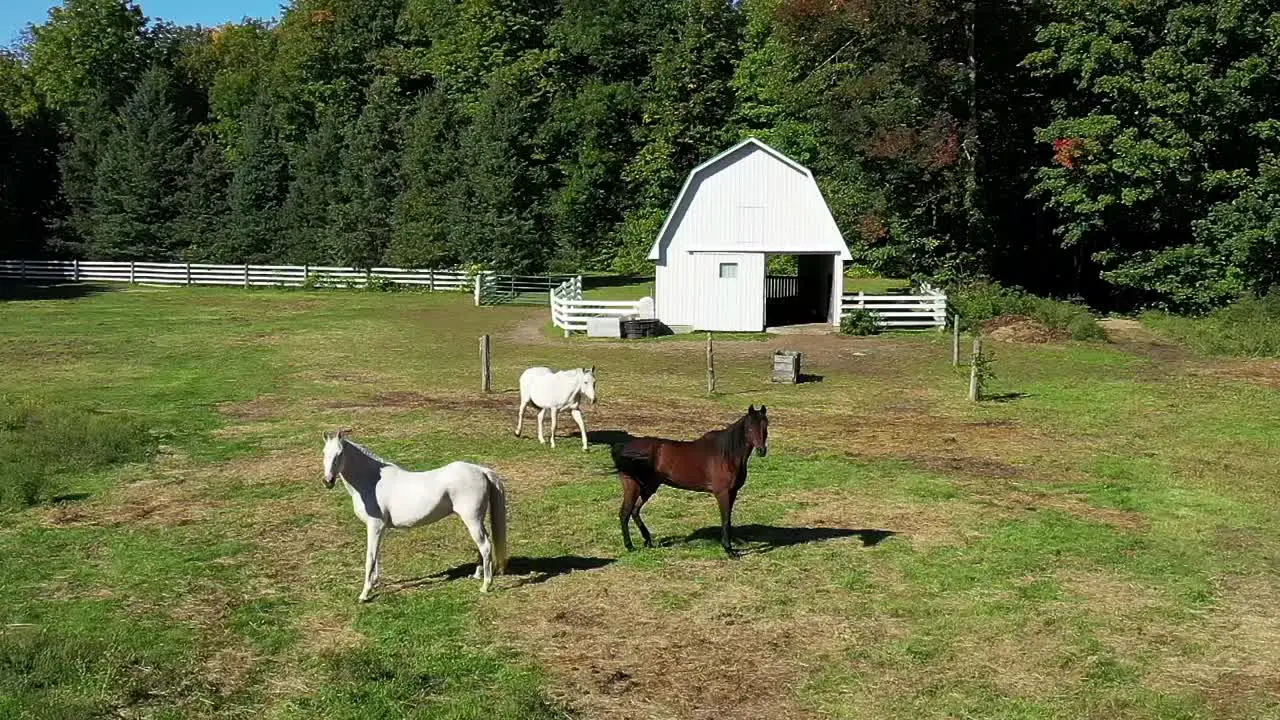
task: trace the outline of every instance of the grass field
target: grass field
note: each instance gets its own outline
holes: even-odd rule
[[[1280,371],[1274,363],[1203,359],[1132,328],[1114,344],[994,345],[995,401],[968,404],[964,368],[951,368],[944,335],[721,340],[717,345],[719,396],[705,397],[702,341],[592,342],[548,336],[544,308],[472,307],[467,295],[82,287],[0,302],[0,483],[48,466],[33,507],[0,511],[0,718],[317,718],[1280,718],[1280,393]],[[663,489],[644,511],[661,547],[625,554],[616,525],[618,491],[605,446],[579,451],[564,416],[557,450],[513,436],[516,377],[528,364],[597,365],[601,401],[587,412],[587,430],[689,437],[734,421],[750,402],[770,407],[770,456],[753,459],[735,519],[745,558],[726,561],[716,541],[717,512],[710,497]],[[414,468],[464,459],[490,464],[510,479],[513,567],[485,597],[470,577],[475,551],[457,520],[387,536],[380,593],[358,606],[365,536],[344,492],[321,487],[321,431],[342,425],[380,454]],[[802,349],[806,370],[822,380],[791,387],[768,383],[772,349]],[[496,394],[479,393],[476,337],[492,334]]]

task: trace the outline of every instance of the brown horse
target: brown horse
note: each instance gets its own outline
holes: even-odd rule
[[[768,419],[765,405],[758,410],[751,406],[743,417],[725,429],[708,432],[695,441],[680,441],[649,437],[635,438],[612,447],[612,458],[622,483],[622,502],[619,517],[624,543],[628,550],[633,550],[628,521],[633,518],[641,533],[646,547],[652,547],[652,538],[640,515],[640,510],[661,485],[714,494],[720,507],[722,546],[731,558],[737,555],[731,544],[731,514],[736,498],[746,480],[748,460],[753,449],[760,457],[767,454]]]

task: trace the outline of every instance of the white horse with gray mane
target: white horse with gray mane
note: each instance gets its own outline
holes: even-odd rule
[[[506,495],[501,478],[490,468],[458,461],[433,470],[413,472],[380,458],[363,446],[351,441],[346,430],[324,434],[324,484],[331,489],[340,476],[351,499],[355,514],[367,525],[367,545],[364,587],[359,597],[360,602],[367,601],[380,573],[380,544],[386,528],[406,528],[433,523],[455,513],[460,517],[476,545],[480,558],[474,577],[483,580],[480,592],[487,592],[494,574],[502,574],[507,560],[507,524]],[[492,540],[485,528],[484,519],[486,512],[491,516]]]
[[[587,450],[588,446],[584,422],[580,407],[584,399],[594,404],[596,400],[594,365],[589,369],[576,368],[557,372],[547,367],[538,366],[526,369],[521,375],[519,382],[521,396],[515,435],[520,436],[526,408],[531,403],[538,408],[538,441],[546,444],[543,433],[543,418],[546,411],[551,410],[550,446],[554,449],[558,412],[569,410],[581,433],[583,451]]]

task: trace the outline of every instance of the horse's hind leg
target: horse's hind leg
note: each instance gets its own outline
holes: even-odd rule
[[[493,570],[492,545],[484,525],[484,516],[487,508],[482,506],[474,515],[469,513],[461,515],[463,522],[476,545],[480,555],[480,562],[479,569],[483,579],[481,592],[488,592],[491,583]]]
[[[546,443],[543,430],[543,421],[546,410],[545,408],[539,408],[537,419],[538,431],[538,440],[541,445]]]
[[[517,427],[514,434],[519,437],[521,433],[523,420],[529,401],[528,399],[522,397],[518,413]]]
[[[628,523],[634,512],[639,491],[636,481],[628,476],[621,475],[623,494],[619,515],[620,526],[625,548],[629,551],[635,550],[630,534]],[[647,544],[649,539],[648,532],[640,522],[637,515],[637,523],[641,528]]]
[[[639,496],[632,511],[631,516],[640,531],[644,541],[644,546],[652,549],[653,545],[651,534],[641,518],[640,512],[643,506],[652,495],[640,491]]]
[[[554,449],[556,445],[555,438],[556,438],[557,426],[558,409],[553,408],[550,412],[550,446]]]

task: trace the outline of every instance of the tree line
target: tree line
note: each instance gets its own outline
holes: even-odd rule
[[[1280,13],[1270,0],[292,0],[278,21],[189,28],[147,18],[128,0],[66,0],[0,56],[0,251],[7,256],[442,267],[475,263],[517,272],[594,269],[647,273],[646,251],[688,170],[747,135],[759,136],[813,170],[859,265],[888,275],[926,274],[943,281],[980,277],[1097,302],[1201,310],[1271,287],[1280,269]]]

